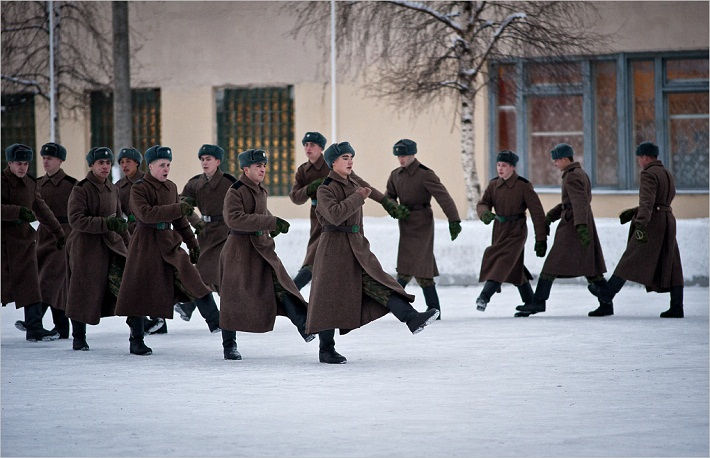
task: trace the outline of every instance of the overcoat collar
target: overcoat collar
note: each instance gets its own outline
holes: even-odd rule
[[[310,162],[310,160],[308,160],[305,168],[307,170],[311,170],[309,169],[314,168],[317,170],[321,170],[326,164],[323,155],[321,154],[318,158],[315,163]]]
[[[420,162],[415,158],[410,164],[405,167],[400,167],[399,169],[399,173],[404,173],[406,171],[407,175],[411,176],[415,173],[416,173],[419,168]]]
[[[328,176],[330,178],[333,180],[338,182],[344,185],[354,185],[354,182],[350,179],[350,175],[346,178],[344,178],[336,172],[331,170],[331,171]]]
[[[167,184],[168,179],[164,182],[159,181],[159,180],[154,177],[149,173],[144,174],[144,182],[148,183],[155,188],[162,187],[169,190],[169,186]]]
[[[265,187],[262,186],[263,182],[258,184],[246,176],[243,172],[240,176],[239,180],[243,182],[244,184],[245,185],[255,192],[264,192],[268,193]]]
[[[13,187],[20,185],[27,186],[27,180],[30,180],[28,173],[22,178],[19,177],[12,173],[8,165],[3,171],[3,173]]]
[[[518,177],[517,173],[514,171],[510,177],[506,180],[503,179],[499,177],[496,184],[496,187],[501,187],[505,185],[506,187],[511,188],[516,184]]]
[[[575,161],[570,164],[563,169],[563,173],[562,175],[563,177],[568,173],[577,168],[580,168],[581,166],[579,162],[577,161]]]
[[[661,161],[659,160],[655,160],[649,163],[644,166],[644,170],[646,170],[654,166],[661,166],[663,165]]]
[[[97,177],[93,173],[91,170],[89,170],[86,177],[89,182],[100,192],[104,190],[110,191],[112,188],[111,180],[107,177],[103,182]]]
[[[210,179],[208,178],[206,174],[203,174],[202,178],[205,183],[213,190],[216,189],[220,182],[223,175],[223,173],[221,169],[217,168],[217,169]]]
[[[60,168],[55,174],[50,176],[47,174],[45,174],[46,181],[47,181],[51,182],[54,186],[58,186],[62,180],[63,180],[66,175],[64,171]]]

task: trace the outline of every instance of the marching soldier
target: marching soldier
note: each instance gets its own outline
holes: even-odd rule
[[[413,276],[423,291],[427,308],[441,310],[433,276],[439,275],[434,254],[434,220],[430,202],[433,196],[448,218],[451,241],[455,240],[461,231],[461,221],[454,202],[450,195],[434,171],[422,164],[416,159],[417,147],[413,140],[403,139],[394,144],[393,151],[401,166],[392,171],[387,182],[387,196],[405,207],[410,212],[409,216],[398,221],[400,234],[397,262],[397,280],[404,289]]]
[[[113,153],[108,147],[95,147],[88,152],[86,159],[90,169],[85,178],[78,182],[73,188],[68,201],[68,217],[72,230],[67,242],[67,277],[68,293],[65,311],[72,323],[73,349],[79,351],[88,351],[89,347],[86,340],[86,324],[97,325],[102,317],[114,316],[116,302],[127,252],[126,247],[128,242],[127,223],[121,216],[122,212],[118,190],[108,177],[113,163]]]
[[[2,306],[15,301],[16,308],[24,308],[24,323],[27,341],[54,340],[59,337],[57,330],[49,331],[43,328],[42,323],[43,307],[38,272],[36,232],[30,223],[38,219],[41,225],[46,225],[55,242],[55,250],[60,250],[64,247],[65,235],[61,225],[41,196],[39,185],[34,177],[26,173],[35,153],[30,147],[22,144],[13,144],[6,148],[5,152],[8,165],[2,172],[2,239],[2,269],[1,286]]]
[[[276,315],[286,315],[307,343],[316,337],[305,332],[307,304],[275,252],[274,236],[288,232],[289,223],[282,219],[271,215],[267,208],[268,191],[262,185],[268,160],[265,150],[249,149],[239,154],[238,159],[243,173],[228,191],[224,200],[223,214],[225,223],[229,228],[229,235],[220,255],[220,271],[221,301],[220,324],[223,330],[223,340],[224,358],[230,360],[240,360],[242,355],[237,351],[236,331],[263,333],[273,330]]]
[[[602,304],[596,310],[589,312],[589,316],[600,316],[613,315],[612,299],[628,280],[643,284],[648,292],[670,292],[670,308],[659,315],[663,318],[684,318],[683,299],[684,282],[680,256],[676,236],[676,223],[671,206],[676,191],[673,177],[658,158],[659,148],[651,142],[644,142],[637,146],[635,153],[640,170],[639,205],[635,208],[624,210],[619,216],[621,225],[631,221],[631,225],[626,249],[608,283],[608,290],[601,289],[594,284],[588,286],[591,292],[600,298]]]
[[[368,241],[362,233],[362,206],[372,191],[367,187],[363,187],[351,178],[353,163],[354,150],[347,141],[327,147],[323,157],[331,171],[318,190],[316,213],[323,230],[316,252],[306,331],[310,333],[339,329],[341,334],[360,327],[391,312],[401,321],[405,323],[413,334],[419,332],[438,317],[440,311],[432,309],[419,313],[411,305],[415,297],[407,294],[399,283],[383,270],[378,260],[370,250]],[[335,340],[329,342],[321,337],[319,359],[322,363],[345,363],[346,359],[335,351]]]
[[[535,252],[538,257],[544,257],[547,248],[545,214],[539,198],[530,182],[517,174],[515,168],[519,158],[513,151],[503,150],[497,156],[497,176],[491,180],[476,208],[478,216],[485,225],[494,221],[492,239],[492,243],[484,252],[479,278],[481,282],[485,281],[483,289],[476,301],[477,309],[484,312],[493,294],[499,291],[503,282],[515,284],[525,305],[532,303],[533,292],[529,282],[532,276],[524,264],[524,248],[527,237],[526,208],[530,212],[535,232]]]
[[[545,311],[554,278],[569,278],[585,276],[588,282],[593,283],[602,289],[607,287],[603,274],[606,270],[601,245],[598,238],[591,206],[591,184],[588,176],[583,170],[579,162],[573,161],[574,152],[570,145],[561,142],[550,153],[555,166],[562,172],[562,183],[561,202],[546,214],[545,221],[547,225],[560,219],[553,244],[543,266],[532,302],[515,307],[519,312],[514,315],[524,317]]]
[[[323,150],[327,139],[320,132],[307,132],[301,140],[308,160],[299,166],[296,172],[293,186],[289,196],[292,202],[298,205],[310,201],[310,237],[308,243],[306,255],[301,268],[294,279],[299,290],[311,281],[314,258],[322,228],[317,218],[315,209],[317,204],[316,193],[318,187],[328,175],[330,171],[323,157]],[[349,176],[363,187],[367,187],[373,189],[370,198],[381,204],[393,218],[399,219],[406,216],[407,212],[405,208],[397,204],[353,173]]]
[[[126,266],[116,307],[116,315],[126,316],[130,330],[130,353],[140,355],[151,355],[153,350],[144,344],[144,316],[172,318],[175,300],[186,302],[194,300],[216,307],[210,290],[202,281],[198,271],[193,265],[199,256],[199,247],[186,217],[193,213],[193,207],[187,203],[179,201],[176,185],[168,179],[173,151],[168,147],[155,145],[144,152],[149,171],[142,180],[138,180],[131,189],[130,208],[136,218],[136,228],[130,242]],[[189,249],[189,256],[180,246],[184,240]],[[211,332],[219,332],[219,328],[214,328]]]
[[[200,249],[200,253],[196,266],[199,271],[204,283],[214,291],[219,293],[219,261],[220,253],[229,233],[229,229],[224,223],[222,213],[225,195],[230,187],[236,180],[234,176],[222,172],[219,167],[225,151],[217,145],[204,144],[197,153],[204,173],[195,176],[187,182],[180,196],[181,200],[186,202],[199,210],[200,216],[193,214],[188,218],[195,230]],[[216,306],[207,309],[199,309],[211,330],[219,326],[219,312]],[[189,321],[196,307],[195,302],[174,305],[175,310],[183,320]]]

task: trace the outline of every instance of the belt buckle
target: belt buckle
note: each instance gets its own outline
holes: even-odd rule
[[[261,236],[263,235],[263,231],[259,230],[260,231],[257,231],[253,234],[257,236]]]
[[[201,217],[202,221],[207,222],[211,222],[211,216],[209,215],[202,215]]]
[[[164,222],[158,222],[160,223],[156,223],[156,229],[161,230],[165,230],[166,228],[166,223]]]
[[[354,233],[358,233],[359,231],[359,225],[353,225],[351,228],[351,232]]]

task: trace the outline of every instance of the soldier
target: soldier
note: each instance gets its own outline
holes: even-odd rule
[[[659,148],[651,142],[642,142],[636,149],[635,154],[640,169],[639,206],[625,210],[619,216],[621,225],[631,221],[631,225],[626,249],[609,281],[607,290],[600,289],[597,285],[588,285],[589,290],[603,301],[599,308],[588,313],[589,316],[602,316],[613,315],[612,299],[628,280],[643,284],[648,292],[670,292],[670,308],[659,315],[663,318],[684,318],[683,295],[684,282],[681,261],[676,236],[676,223],[671,206],[675,193],[674,178],[658,158]]]
[[[153,350],[144,344],[144,316],[172,318],[175,301],[189,302],[196,299],[201,303],[208,303],[207,307],[216,307],[210,290],[202,281],[198,271],[193,265],[199,256],[199,247],[186,217],[193,213],[193,207],[187,203],[179,201],[176,185],[168,179],[173,152],[169,147],[154,145],[144,152],[149,171],[142,180],[138,180],[131,189],[130,208],[136,218],[136,228],[130,242],[126,266],[116,307],[116,314],[127,317],[126,321],[130,328],[130,353],[138,355],[151,355]],[[189,249],[190,255],[180,248],[183,240]],[[220,328],[214,328],[212,332],[219,332]]]
[[[236,331],[264,333],[272,331],[276,315],[286,315],[307,343],[316,337],[305,332],[307,304],[275,252],[274,237],[281,233],[288,233],[289,223],[272,215],[267,208],[268,191],[262,185],[268,160],[265,150],[249,149],[239,154],[238,159],[243,173],[227,192],[224,202],[223,214],[225,224],[231,229],[220,256],[221,313],[220,324],[223,329],[224,358],[228,360],[240,360],[242,355],[237,351]]]
[[[530,212],[535,232],[535,252],[538,257],[544,257],[547,247],[547,236],[544,210],[532,184],[526,179],[517,175],[515,168],[519,158],[513,151],[505,150],[498,153],[496,165],[498,176],[491,180],[476,208],[479,218],[486,225],[495,220],[493,228],[492,243],[484,252],[479,278],[481,282],[485,281],[484,287],[476,302],[478,311],[484,311],[493,294],[499,291],[502,282],[515,284],[524,303],[529,304],[533,299],[533,292],[529,282],[532,276],[524,264],[524,248],[527,237],[526,208]]]
[[[140,152],[134,148],[130,147],[120,149],[118,157],[118,162],[124,175],[116,184],[119,190],[119,194],[122,208],[125,216],[128,222],[128,229],[130,235],[134,232],[136,224],[135,216],[130,209],[130,192],[133,185],[144,176],[144,172],[139,169],[144,159]],[[164,319],[151,317],[145,320],[145,331],[150,334],[163,334],[167,333],[167,325]]]
[[[550,152],[554,164],[562,173],[562,181],[561,202],[546,214],[545,221],[548,226],[553,222],[560,220],[553,244],[543,266],[535,291],[532,302],[518,306],[516,316],[526,317],[546,310],[546,301],[549,297],[554,278],[569,278],[585,276],[587,281],[603,288],[607,287],[603,275],[606,270],[601,245],[598,238],[591,206],[591,186],[589,178],[578,162],[573,161],[574,152],[570,145],[561,142]]]
[[[399,283],[383,270],[378,260],[370,250],[368,241],[363,234],[362,206],[372,191],[369,187],[363,187],[351,178],[354,150],[347,141],[327,147],[323,157],[331,171],[318,190],[316,213],[323,230],[316,252],[306,331],[310,333],[339,328],[341,334],[360,327],[391,312],[401,321],[405,323],[413,334],[419,332],[438,317],[440,311],[432,309],[419,313],[411,305],[415,296],[407,294]],[[318,360],[324,363],[345,363],[346,359],[335,351],[335,341],[327,342],[322,337]]]
[[[422,164],[416,159],[417,147],[413,140],[403,139],[394,144],[393,153],[398,159],[400,167],[392,171],[387,182],[387,196],[405,207],[411,213],[398,221],[400,234],[397,262],[397,280],[404,289],[413,276],[422,289],[427,308],[440,310],[440,305],[433,277],[439,275],[434,254],[434,220],[430,202],[433,196],[448,218],[451,241],[455,240],[461,230],[460,218],[453,200],[435,172]]]
[[[2,269],[1,286],[2,306],[15,301],[16,308],[24,308],[24,323],[26,331],[26,341],[54,340],[59,337],[57,330],[49,331],[42,327],[42,296],[39,283],[36,247],[36,233],[30,223],[38,219],[40,223],[48,227],[55,240],[55,250],[64,248],[65,234],[59,222],[41,197],[40,188],[35,178],[27,174],[29,163],[33,160],[34,152],[30,147],[22,144],[11,144],[5,151],[8,166],[3,170],[1,182],[2,216]]]
[[[307,132],[303,137],[302,142],[308,161],[300,165],[296,171],[294,184],[289,196],[293,203],[300,205],[310,200],[310,237],[308,243],[306,255],[301,268],[293,280],[299,289],[303,288],[312,279],[312,271],[315,254],[322,229],[315,212],[317,202],[316,191],[318,187],[328,175],[330,171],[323,158],[323,149],[327,140],[320,132]],[[393,218],[401,218],[407,213],[405,209],[368,184],[354,173],[350,176],[353,181],[359,182],[361,187],[368,187],[372,189],[370,198],[381,204]]]
[[[102,317],[114,316],[116,301],[127,252],[126,247],[128,241],[127,224],[122,215],[118,189],[109,178],[114,157],[112,151],[106,147],[95,147],[88,152],[86,159],[90,169],[85,178],[78,182],[73,188],[68,201],[68,217],[72,230],[67,242],[67,277],[68,293],[65,312],[72,322],[73,349],[79,351],[88,351],[89,347],[86,340],[86,324],[97,325]]]
[[[224,223],[222,213],[225,195],[230,187],[237,179],[231,175],[224,173],[219,168],[225,151],[217,145],[204,144],[197,153],[204,173],[195,176],[188,181],[180,196],[181,200],[186,202],[200,210],[200,216],[193,214],[188,218],[195,230],[200,249],[200,253],[196,266],[204,283],[214,291],[219,293],[219,261],[220,253],[229,233],[229,229]],[[200,309],[201,314],[211,330],[219,326],[219,312],[216,306],[208,309]],[[195,302],[174,305],[175,310],[183,320],[189,321],[196,307]]]

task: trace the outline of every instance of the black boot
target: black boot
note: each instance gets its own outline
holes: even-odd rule
[[[212,293],[210,293],[198,299],[194,303],[206,322],[211,333],[218,333],[222,330],[219,327],[219,311],[214,300]]]
[[[600,293],[596,296],[599,298],[599,305],[595,310],[588,312],[588,317],[597,317],[610,316],[614,314],[613,305],[611,298],[615,297],[615,292],[612,291],[607,281],[603,278],[589,283],[588,288],[591,293],[592,289]]]
[[[332,364],[344,364],[348,361],[344,356],[338,353],[335,349],[335,343],[334,339],[335,331],[336,330],[332,329],[319,332],[319,360],[321,363]]]
[[[666,311],[661,313],[660,316],[662,318],[684,318],[683,299],[683,288],[685,288],[681,285],[679,286],[672,286],[670,293],[670,308]]]
[[[223,352],[225,360],[241,360],[242,356],[237,349],[236,336],[236,331],[222,330],[223,346]]]
[[[515,309],[519,311],[513,316],[520,317],[526,317],[530,315],[546,311],[546,300],[548,299],[554,279],[544,278],[541,276],[538,281],[532,302],[517,306]]]
[[[310,268],[303,266],[299,271],[296,276],[293,280],[298,289],[300,290],[307,284],[311,281],[312,277],[312,271]]]
[[[178,303],[174,305],[175,312],[179,314],[180,318],[185,321],[190,321],[192,315],[196,307],[194,302],[189,302],[187,303]]]
[[[518,291],[521,298],[524,304],[531,303],[534,299],[534,295],[533,291],[529,282],[517,286]]]
[[[623,287],[626,281],[620,277],[612,275],[607,282],[600,280],[588,284],[588,290],[602,302],[605,303],[612,303],[614,297]]]
[[[130,328],[130,336],[129,340],[130,344],[130,353],[143,356],[152,355],[152,349],[146,346],[144,342],[144,317],[139,316],[137,317],[127,317],[126,321]]]
[[[441,319],[440,309],[440,305],[438,296],[435,285],[430,285],[428,286],[422,287],[426,305],[427,305],[427,310],[435,309],[439,311],[439,315],[437,316],[436,321]]]
[[[406,286],[409,282],[412,279],[408,279],[401,277],[398,276],[397,278],[397,282],[403,287],[401,288],[406,288]]]
[[[43,310],[42,303],[35,303],[24,307],[26,334],[26,340],[31,341],[47,341],[59,339],[59,333],[56,331],[50,331],[43,328],[42,323]]]
[[[487,280],[484,285],[483,289],[480,294],[476,301],[477,310],[481,311],[485,311],[488,303],[493,294],[500,289],[500,282],[495,281],[491,280]]]
[[[73,350],[80,351],[89,351],[89,347],[86,340],[86,324],[75,320],[71,320],[72,324],[72,333],[73,341],[72,346]]]
[[[284,293],[281,298],[280,302],[287,316],[296,327],[302,338],[307,342],[309,342],[315,339],[315,334],[310,334],[306,333],[306,327],[307,309],[288,293]]]
[[[54,329],[59,333],[59,339],[68,339],[70,331],[69,320],[66,316],[64,311],[50,306],[54,325]]]
[[[144,327],[145,333],[150,334],[167,334],[167,327],[165,319],[159,317],[157,318],[152,317],[144,319]]]
[[[434,308],[421,313],[414,309],[409,302],[405,301],[399,294],[392,293],[387,303],[386,307],[392,312],[394,316],[402,322],[406,323],[410,331],[414,334],[421,332],[427,325],[436,320],[440,312]]]

